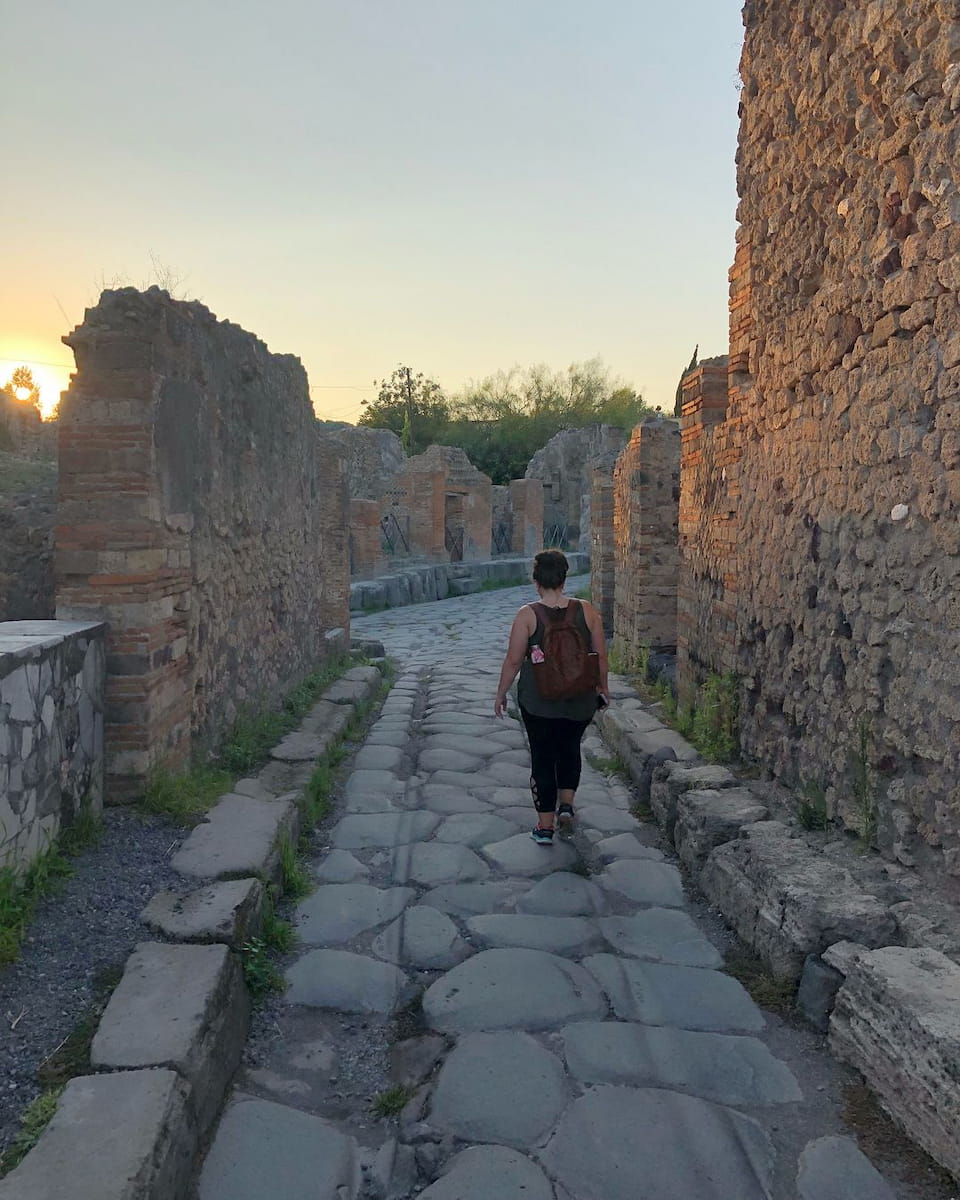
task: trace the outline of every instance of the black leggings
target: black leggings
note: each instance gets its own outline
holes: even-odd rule
[[[531,787],[535,809],[539,814],[556,812],[559,790],[576,790],[581,774],[580,744],[590,720],[579,721],[566,718],[547,718],[534,715],[521,707],[521,714],[527,733],[531,757]]]

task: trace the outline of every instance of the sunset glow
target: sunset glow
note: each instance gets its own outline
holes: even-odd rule
[[[66,367],[60,368],[43,363],[33,362],[27,357],[20,358],[4,357],[0,362],[0,384],[5,385],[9,382],[14,370],[19,366],[28,366],[40,393],[39,403],[42,416],[47,419],[59,403],[61,392],[66,389],[69,383],[70,369]],[[24,389],[17,389],[18,399],[25,400],[30,396]]]

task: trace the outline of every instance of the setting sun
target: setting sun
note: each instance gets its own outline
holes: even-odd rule
[[[31,361],[28,357],[20,358],[5,357],[0,360],[0,387],[9,383],[15,369],[21,365],[29,368],[39,392],[39,407],[43,416],[46,420],[56,408],[59,402],[61,392],[66,389],[69,383],[70,368],[66,367],[57,367],[46,363]],[[26,401],[31,396],[28,389],[20,387],[14,390],[18,399]]]

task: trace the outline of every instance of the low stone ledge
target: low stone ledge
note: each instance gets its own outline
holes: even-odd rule
[[[228,1084],[240,1060],[249,1022],[249,999],[237,958],[223,945],[176,945],[141,943],[127,961],[123,976],[109,1001],[91,1045],[90,1058],[93,1068],[114,1071],[161,1067],[174,1069],[190,1084],[189,1105],[201,1137],[213,1123]]]
[[[603,711],[598,718],[598,724],[604,740],[623,760],[643,802],[649,801],[652,780],[656,767],[669,758],[689,763],[701,761],[698,752],[677,732],[661,724],[641,707],[635,708],[617,705]]]
[[[262,927],[266,904],[266,890],[259,879],[249,878],[223,881],[191,891],[162,891],[153,896],[141,915],[141,921],[152,931],[177,941],[204,943],[222,943],[238,950],[249,939],[258,935]]]
[[[243,878],[256,876],[266,881],[273,881],[279,877],[279,842],[285,837],[295,844],[299,831],[299,810],[292,800],[279,799],[271,801],[231,793],[223,797],[207,815],[206,821],[193,830],[172,860],[173,869],[183,876],[201,879]]]
[[[720,845],[708,855],[698,881],[703,892],[777,977],[798,981],[807,955],[820,953],[835,941],[849,940],[873,947],[888,945],[897,939],[896,919],[879,899],[860,890],[849,872],[821,856],[779,822],[769,821],[748,826],[737,840]]]
[[[768,809],[746,788],[728,788],[723,790],[692,790],[681,793],[678,798],[674,841],[680,859],[696,877],[709,853],[715,848],[738,837],[743,827],[765,820],[769,815]]]
[[[960,1082],[957,1065],[960,1060],[960,967],[935,949],[891,946],[872,950],[860,950],[845,957],[846,978],[838,993],[829,1028],[829,1043],[836,1056],[859,1070],[887,1112],[904,1131],[955,1177],[960,1179]]]
[[[713,791],[735,787],[739,781],[727,768],[711,764],[693,765],[678,761],[662,763],[654,769],[651,785],[649,802],[658,822],[664,829],[670,842],[674,840],[679,797],[687,791],[708,789]]]
[[[189,1182],[198,1134],[189,1116],[187,1103],[188,1085],[174,1070],[150,1069],[74,1078],[67,1083],[54,1115],[35,1146],[18,1166],[0,1182],[0,1200],[51,1200],[69,1196],[70,1200],[167,1200],[184,1195]]]

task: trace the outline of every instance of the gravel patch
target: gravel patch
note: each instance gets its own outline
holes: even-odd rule
[[[0,1149],[4,1149],[18,1132],[21,1113],[42,1089],[36,1072],[79,1021],[97,996],[96,978],[107,969],[120,967],[138,942],[152,939],[138,917],[150,897],[158,890],[174,885],[178,878],[168,864],[185,831],[161,819],[120,808],[106,809],[99,842],[73,859],[74,874],[64,882],[59,892],[43,901],[26,935],[18,961],[0,970]]]

